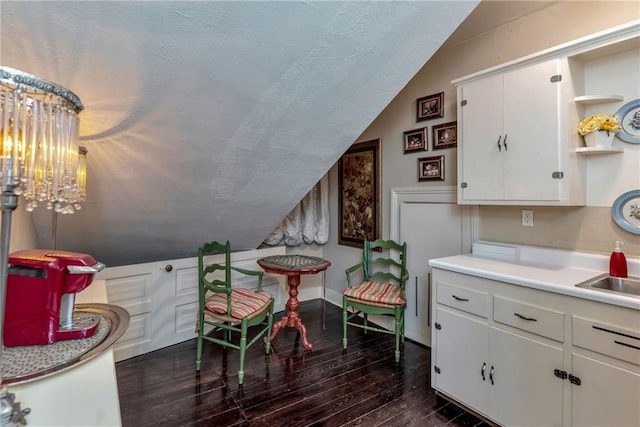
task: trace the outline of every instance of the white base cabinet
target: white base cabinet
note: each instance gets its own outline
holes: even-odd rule
[[[514,333],[491,327],[489,339],[490,356],[489,395],[489,413],[495,419],[508,426],[522,425],[531,426],[562,426],[562,404],[563,382],[553,374],[554,370],[563,365],[563,350],[556,345],[552,345]]]
[[[439,390],[464,402],[477,411],[486,414],[488,406],[488,392],[486,380],[490,372],[487,365],[489,346],[487,322],[464,316],[449,309],[438,307],[435,316],[437,320],[435,324],[437,340],[432,340],[432,350],[436,350],[434,358],[432,353],[432,359],[435,373],[434,382]]]
[[[434,326],[432,333],[432,385],[441,394],[501,425],[510,426],[640,426],[640,311],[463,274],[435,268],[433,272],[433,300]]]
[[[572,354],[572,371],[577,373],[583,385],[572,390],[572,400],[571,405],[573,426],[640,426],[640,374],[620,368],[610,363],[577,354]],[[613,382],[618,387],[610,387]]]

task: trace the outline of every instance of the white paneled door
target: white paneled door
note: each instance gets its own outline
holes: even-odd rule
[[[408,302],[405,314],[406,324],[405,333],[406,337],[425,345],[431,346],[431,315],[430,310],[431,292],[430,285],[431,269],[428,264],[429,259],[442,257],[470,252],[472,239],[471,207],[457,205],[455,188],[447,187],[430,189],[392,189],[391,239],[407,242],[407,266],[409,274],[406,290]]]

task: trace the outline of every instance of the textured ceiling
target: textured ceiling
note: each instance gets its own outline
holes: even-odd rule
[[[89,151],[88,198],[82,211],[72,216],[58,216],[57,248],[89,253],[110,266],[194,256],[197,246],[207,239],[230,240],[236,249],[256,248],[424,64],[478,3],[474,1],[380,2],[286,2],[142,1],[42,2],[1,1],[1,64],[34,74],[76,92],[86,106],[81,115],[81,142]],[[39,209],[33,214],[41,247],[50,246],[51,212]]]

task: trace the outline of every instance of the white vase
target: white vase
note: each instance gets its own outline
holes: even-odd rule
[[[587,147],[611,147],[615,134],[614,132],[600,131],[594,131],[584,135],[584,139]]]

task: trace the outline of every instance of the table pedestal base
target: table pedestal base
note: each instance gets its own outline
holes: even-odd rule
[[[307,340],[307,332],[305,326],[303,325],[298,312],[299,302],[297,298],[298,291],[297,289],[300,283],[300,275],[293,274],[288,276],[289,298],[286,304],[286,309],[287,311],[281,319],[274,323],[272,333],[270,338],[271,342],[276,336],[279,330],[284,327],[292,327],[298,329],[302,340],[303,345],[306,350],[312,350],[313,346]]]
[[[326,270],[332,263],[321,258],[301,255],[279,255],[259,259],[257,263],[268,273],[282,274],[287,276],[287,282],[289,289],[289,298],[286,304],[286,313],[282,318],[273,324],[273,329],[269,339],[273,341],[281,328],[286,327],[292,327],[298,329],[303,345],[306,350],[312,350],[313,346],[307,341],[307,331],[300,318],[298,310],[299,306],[299,302],[297,298],[301,274],[314,274]]]

